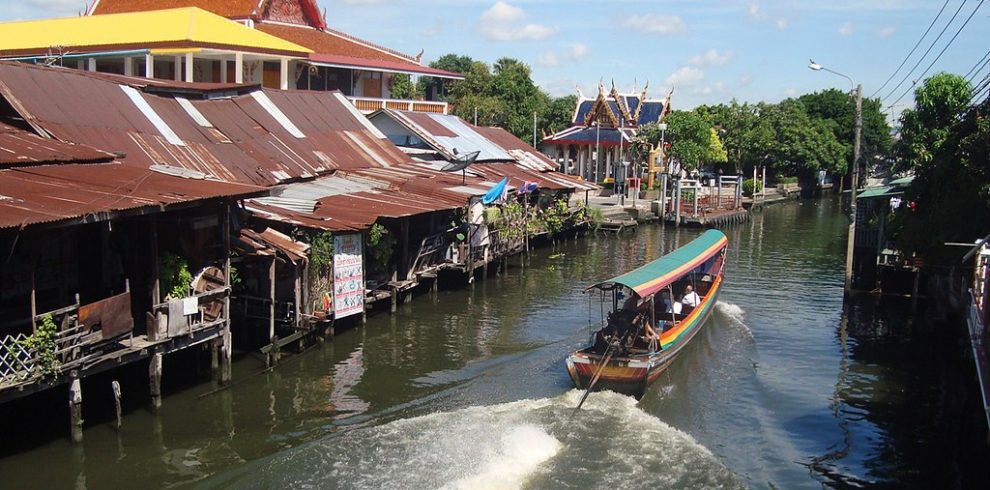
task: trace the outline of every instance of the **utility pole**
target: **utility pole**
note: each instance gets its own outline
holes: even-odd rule
[[[533,116],[533,148],[537,148],[537,112],[534,111]]]
[[[857,221],[857,190],[859,186],[859,171],[861,152],[862,110],[862,85],[857,84],[855,94],[855,116],[854,149],[850,187],[851,191],[851,222],[848,234],[846,263],[845,280],[845,292],[851,291],[852,284],[853,255],[855,248],[855,232]]]

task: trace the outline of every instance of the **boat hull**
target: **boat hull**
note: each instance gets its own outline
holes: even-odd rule
[[[605,366],[600,366],[604,356],[586,349],[574,352],[568,357],[566,362],[569,375],[577,388],[586,390],[601,367],[601,373],[592,391],[602,391],[607,390],[639,397],[643,395],[650,384],[660,376],[701,329],[714,309],[721,286],[721,276],[715,280],[709,293],[698,307],[672,330],[661,335],[662,350],[639,355],[613,356]]]

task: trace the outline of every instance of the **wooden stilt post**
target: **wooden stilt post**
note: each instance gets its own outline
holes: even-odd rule
[[[116,421],[115,419],[115,428],[120,429],[122,425],[122,421],[121,396],[121,388],[119,383],[117,380],[113,380],[111,384],[112,391],[114,399]]]
[[[221,347],[221,365],[220,380],[223,385],[230,381],[231,373],[232,347],[230,300],[229,291],[224,298],[224,305],[223,310],[224,322],[221,335],[222,342]],[[222,212],[223,216],[223,225],[224,271],[225,285],[229,288],[231,283],[230,278],[231,263],[230,258],[230,235],[231,231],[230,208],[229,204],[224,203]]]
[[[219,339],[214,339],[209,342],[211,353],[211,371],[216,375],[220,367]]]
[[[35,270],[36,262],[34,258],[34,254],[32,252],[31,269],[31,284],[30,301],[32,334],[37,332],[37,323],[36,319],[37,315],[36,288],[36,272]]]
[[[275,331],[275,314],[276,292],[276,264],[277,258],[273,254],[269,269],[269,285],[270,289],[269,294],[270,305],[269,312],[270,316],[269,321],[269,337],[272,348],[269,352],[268,357],[268,364],[271,365],[277,362],[278,358],[278,354],[277,337]]]
[[[71,375],[72,379],[69,390],[69,400],[70,420],[71,438],[74,443],[78,443],[82,441],[83,435],[82,402],[82,395],[81,384],[77,372],[73,371]]]
[[[150,357],[149,368],[149,381],[152,406],[153,410],[157,411],[161,408],[162,402],[161,382],[162,374],[162,367],[163,355],[160,353],[155,353]]]

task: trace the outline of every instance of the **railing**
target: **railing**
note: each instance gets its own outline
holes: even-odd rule
[[[21,382],[48,374],[56,374],[84,366],[86,362],[101,355],[111,341],[131,334],[133,329],[133,319],[130,312],[130,293],[127,292],[81,306],[78,294],[74,304],[36,315],[33,319],[34,326],[48,318],[56,324],[56,330],[49,346],[41,345],[30,346],[29,337],[23,333],[0,338],[0,386]]]
[[[148,330],[148,339],[154,341],[179,336],[189,335],[198,330],[218,325],[227,321],[227,316],[223,310],[224,300],[230,293],[230,286],[224,286],[215,289],[183,298],[173,299],[153,306],[152,311],[155,315],[155,325],[149,321]]]
[[[418,254],[411,265],[409,273],[407,277],[434,269],[444,261],[444,252],[447,246],[447,242],[443,234],[437,234],[426,237],[422,241]]]
[[[348,96],[347,98],[353,103],[358,110],[364,113],[370,113],[382,109],[391,109],[429,113],[444,114],[448,114],[448,105],[446,102],[428,101],[421,101],[360,97]]]

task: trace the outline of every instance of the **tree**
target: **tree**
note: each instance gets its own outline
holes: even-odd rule
[[[706,162],[711,155],[711,132],[712,126],[700,116],[694,112],[686,111],[673,111],[667,115],[666,121],[668,125],[667,138],[671,143],[670,154],[672,158],[679,159],[685,169],[697,169]]]
[[[534,114],[545,113],[550,104],[550,98],[532,81],[530,67],[512,58],[501,58],[494,64],[493,89],[493,95],[501,101],[506,110],[507,119],[503,127],[510,132],[524,140],[529,140],[533,130],[533,124]]]
[[[391,85],[390,92],[392,97],[398,99],[414,100],[419,98],[423,95],[419,90],[419,86],[412,83],[411,78],[408,74],[393,74],[391,80]]]
[[[468,56],[452,54],[446,54],[428,65],[433,68],[466,75],[475,61]],[[458,81],[451,79],[432,77],[421,77],[417,85],[420,94],[429,94],[432,89],[441,99],[446,99]]]
[[[577,104],[577,98],[575,94],[562,97],[554,98],[550,103],[547,110],[543,115],[541,119],[541,130],[545,133],[552,134],[570,127],[573,121],[574,111]]]
[[[852,144],[855,133],[855,100],[847,93],[837,89],[829,89],[821,92],[803,95],[797,99],[804,107],[806,112],[811,118],[828,121],[832,132],[837,140],[847,146],[848,152],[845,156],[847,163],[852,164]],[[861,153],[864,159],[883,158],[890,153],[891,143],[890,128],[883,113],[880,99],[864,99],[862,103],[862,116]]]
[[[813,118],[808,115],[802,103],[793,99],[787,99],[776,105],[763,107],[760,116],[766,117],[774,132],[774,144],[768,153],[776,170],[787,175],[795,175],[804,181],[813,181],[816,171],[823,170],[835,173],[845,173],[847,164],[845,157],[848,148],[836,139],[833,129],[833,122],[823,119]]]
[[[925,80],[922,86],[915,91],[915,108],[903,111],[901,118],[901,139],[897,146],[900,169],[910,169],[930,164],[941,151],[951,133],[950,129],[956,121],[957,117],[968,104],[973,89],[968,81],[962,77],[946,73],[941,73]]]
[[[728,162],[732,164],[736,174],[742,174],[747,168],[751,168],[762,163],[766,155],[770,153],[774,142],[774,132],[767,119],[761,116],[759,106],[739,103],[734,100],[728,105],[706,106],[700,106],[695,109],[697,113],[712,125],[720,129],[720,137],[725,149]]]
[[[902,113],[902,138],[897,148],[902,167],[915,171],[915,178],[906,192],[906,199],[915,205],[907,209],[898,209],[891,221],[891,235],[900,249],[907,253],[918,252],[925,254],[930,262],[958,261],[959,251],[946,251],[943,242],[972,242],[986,234],[990,216],[990,123],[987,117],[989,108],[986,101],[981,107],[968,108],[972,87],[962,76],[943,73],[927,79],[915,92],[915,108]]]

